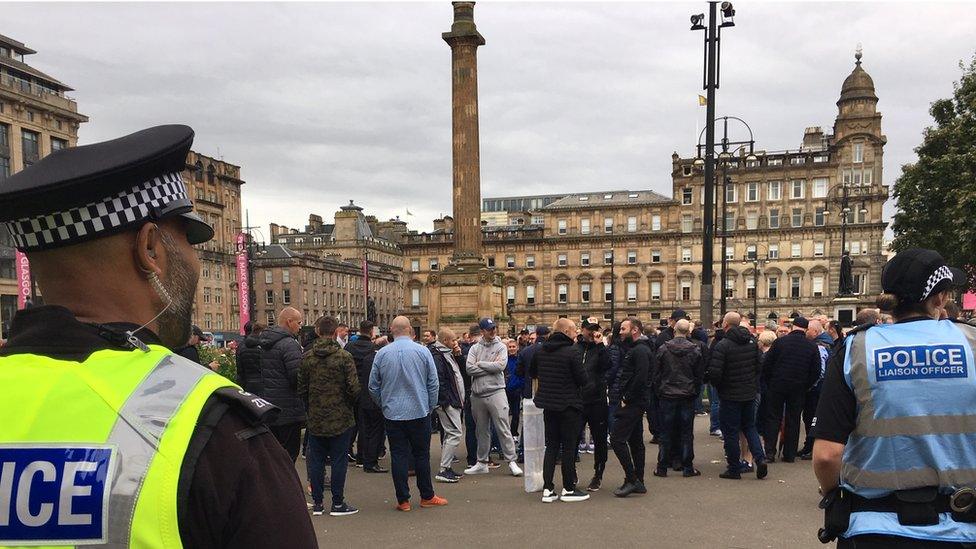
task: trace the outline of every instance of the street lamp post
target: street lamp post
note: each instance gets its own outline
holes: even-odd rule
[[[758,283],[759,269],[769,260],[768,249],[766,253],[766,257],[760,258],[759,255],[758,246],[757,244],[755,254],[750,257],[748,251],[743,262],[745,264],[752,263],[753,267],[752,277],[753,283],[753,326],[758,327]]]
[[[844,262],[843,257],[847,249],[847,229],[850,222],[850,218],[853,213],[851,205],[852,198],[850,193],[859,194],[863,194],[864,188],[862,187],[852,186],[850,182],[846,180],[842,181],[828,190],[826,203],[833,203],[840,206],[841,236],[841,244],[840,253],[842,258],[841,265],[841,276],[839,280],[838,295],[843,296],[851,295],[853,293],[852,288],[844,287]],[[866,203],[862,200],[860,205],[859,212],[863,214],[867,214]],[[825,219],[831,215],[830,211],[825,209],[823,213]],[[839,188],[840,193],[839,197],[835,196]]]
[[[610,289],[610,323],[612,327],[615,320],[615,269],[614,271],[615,263],[615,251],[612,243],[611,242],[610,255],[610,272],[611,276]]]
[[[708,24],[707,29],[702,23],[705,14],[691,15],[691,31],[705,31],[704,39],[705,51],[703,88],[706,92],[706,146],[704,164],[704,189],[705,193],[703,223],[702,277],[700,303],[700,317],[706,329],[712,324],[713,280],[713,258],[714,232],[713,203],[715,160],[714,155],[715,137],[714,133],[715,101],[715,92],[719,87],[719,74],[720,36],[722,28],[734,26],[733,18],[735,13],[731,2],[721,2],[722,22],[716,26],[718,1],[710,1]]]

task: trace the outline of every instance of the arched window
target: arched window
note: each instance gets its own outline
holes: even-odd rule
[[[198,160],[195,164],[194,171],[194,177],[195,181],[203,182],[204,171],[202,163]]]
[[[207,182],[211,184],[215,182],[216,173],[216,169],[214,168],[213,164],[210,164],[207,169]]]

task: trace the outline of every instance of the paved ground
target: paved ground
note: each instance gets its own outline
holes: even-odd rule
[[[584,502],[543,504],[540,493],[525,493],[522,479],[509,476],[506,467],[493,470],[491,474],[465,477],[459,484],[434,483],[436,492],[450,501],[447,507],[421,510],[415,485],[411,479],[414,510],[408,513],[396,512],[392,481],[389,475],[367,474],[355,467],[348,472],[345,498],[362,511],[350,517],[312,517],[321,547],[411,547],[456,546],[505,548],[531,546],[609,548],[623,547],[698,548],[817,548],[816,531],[822,521],[816,493],[817,484],[809,461],[770,464],[768,478],[760,482],[752,474],[737,482],[717,477],[725,469],[721,441],[707,435],[708,417],[696,418],[696,466],[704,473],[701,477],[685,479],[679,473],[665,478],[650,477],[658,446],[648,445],[648,494],[620,499],[610,493],[623,482],[622,472],[611,450],[603,489]],[[592,455],[585,455],[577,469],[584,485],[592,474]],[[438,436],[432,437],[432,464],[439,455]],[[300,475],[304,478],[304,460],[299,460]],[[557,466],[556,482],[559,487],[560,475]],[[388,458],[380,463],[389,466]]]

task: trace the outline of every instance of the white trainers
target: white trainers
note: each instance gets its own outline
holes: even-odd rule
[[[488,463],[479,462],[475,464],[475,465],[464,470],[464,475],[488,474],[489,472]]]
[[[547,503],[551,503],[557,501],[559,497],[558,493],[554,490],[544,489],[542,498],[542,502]]]
[[[523,475],[523,471],[514,460],[509,462],[510,471],[513,476],[518,477]]]

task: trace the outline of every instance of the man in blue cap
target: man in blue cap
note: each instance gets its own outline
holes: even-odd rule
[[[497,327],[493,319],[485,317],[478,322],[483,337],[469,349],[466,361],[466,370],[471,378],[471,407],[476,426],[478,462],[465,470],[465,474],[487,474],[491,442],[490,425],[494,425],[505,460],[509,462],[509,468],[513,476],[522,476],[522,471],[517,462],[515,443],[510,431],[509,406],[505,388],[505,371],[507,364],[507,347],[496,334]]]

